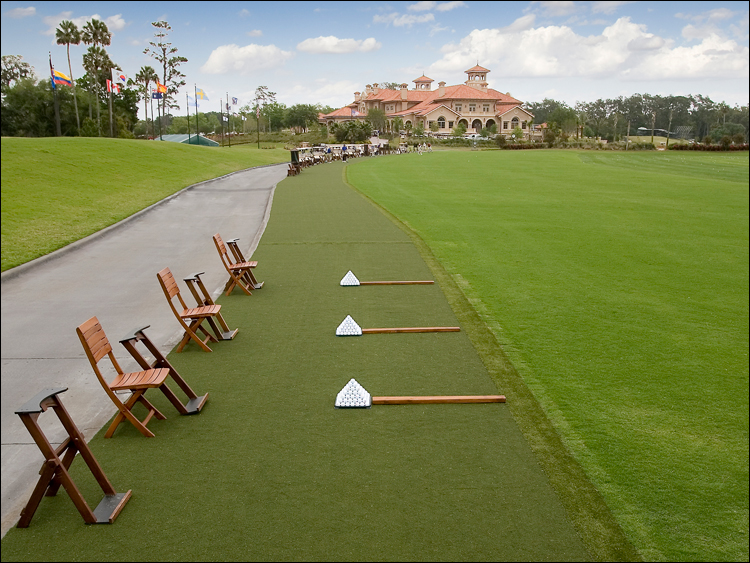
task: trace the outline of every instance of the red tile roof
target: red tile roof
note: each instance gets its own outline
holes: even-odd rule
[[[491,72],[491,71],[478,65],[477,65],[467,70],[466,69],[465,73],[476,72]]]

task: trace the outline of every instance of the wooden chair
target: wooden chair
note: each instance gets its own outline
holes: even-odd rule
[[[119,411],[105,434],[105,438],[110,438],[121,422],[125,419],[129,420],[144,436],[153,437],[154,433],[145,427],[154,415],[159,419],[166,419],[164,415],[144,397],[144,393],[151,388],[159,388],[171,399],[172,392],[164,384],[170,370],[166,368],[150,369],[140,372],[124,373],[118,363],[113,353],[112,348],[97,318],[93,317],[76,328],[77,333],[94,371],[102,386]],[[105,379],[97,363],[107,354],[117,374],[116,378],[109,384]],[[142,422],[132,412],[133,407],[139,402],[145,406],[149,412]],[[123,403],[117,395],[117,392],[127,392],[131,392],[130,397]]]
[[[244,256],[239,246],[239,237],[225,241],[226,246],[231,252],[235,259],[236,263],[250,262],[244,258]],[[254,289],[261,289],[265,282],[258,282],[254,276],[252,269],[247,269],[243,277],[250,285]]]
[[[215,304],[211,296],[200,277],[205,272],[199,272],[193,274],[189,277],[183,279],[194,297],[198,306],[213,306]],[[207,321],[218,336],[221,336],[220,340],[233,340],[239,329],[230,330],[220,311],[215,318],[221,328],[216,325],[213,318],[208,318]]]
[[[228,297],[236,286],[240,287],[247,295],[252,295],[250,288],[256,289],[248,275],[251,269],[257,267],[257,261],[248,261],[234,262],[230,259],[227,248],[220,234],[216,233],[213,237],[213,239],[223,265],[230,276],[225,288]]]
[[[208,341],[218,342],[219,338],[212,335],[201,325],[205,320],[215,317],[220,311],[221,305],[202,306],[195,308],[188,308],[180,294],[179,288],[169,268],[165,268],[156,274],[172,311],[185,331],[184,335],[176,351],[181,352],[191,338],[205,351],[212,352],[211,348],[207,345]],[[201,332],[207,337],[203,340],[198,336],[197,331]],[[180,307],[176,307],[174,301],[177,296]]]
[[[61,486],[65,489],[86,524],[112,524],[132,495],[131,489],[124,493],[117,493],[94,456],[83,435],[76,426],[58,396],[68,389],[65,387],[44,389],[15,412],[21,419],[39,448],[45,460],[39,472],[40,476],[28,502],[22,511],[17,528],[27,528],[35,512],[44,496],[55,496]],[[94,511],[91,509],[70,475],[69,468],[79,452],[105,495]],[[53,448],[38,422],[38,417],[51,407],[69,436],[57,448]]]

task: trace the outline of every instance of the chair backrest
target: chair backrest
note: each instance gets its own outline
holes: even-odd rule
[[[79,326],[76,330],[83,347],[95,373],[101,384],[107,393],[118,405],[120,402],[110,388],[98,366],[98,362],[107,354],[114,368],[118,374],[123,374],[122,370],[115,357],[110,343],[107,338],[96,316],[91,318]]]
[[[157,273],[157,276],[160,282],[162,288],[175,315],[180,319],[179,313],[174,304],[173,299],[176,295],[181,304],[183,309],[188,309],[182,297],[178,286],[170,269],[167,267]]]
[[[218,252],[219,252],[222,262],[226,270],[230,272],[230,266],[232,262],[228,254],[227,248],[222,238],[218,232],[213,237],[214,242]]]

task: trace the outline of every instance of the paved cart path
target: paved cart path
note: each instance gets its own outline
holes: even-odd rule
[[[239,237],[244,254],[250,258],[266,225],[276,184],[286,176],[287,164],[250,169],[194,185],[111,227],[38,260],[2,273],[2,536],[14,525],[36,482],[43,457],[14,411],[44,388],[62,386],[69,388],[61,397],[72,418],[88,440],[109,420],[116,410],[97,381],[74,329],[93,315],[98,317],[125,371],[137,367],[117,341],[136,328],[151,325],[146,333],[165,354],[180,340],[181,332],[159,285],[155,273],[168,266],[178,280],[201,270],[207,287],[218,296],[227,278],[211,237],[218,231],[226,239]],[[65,434],[54,415],[39,417],[50,441],[58,443]],[[257,275],[263,277],[263,264],[259,264]]]

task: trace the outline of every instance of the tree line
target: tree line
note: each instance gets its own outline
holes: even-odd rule
[[[66,136],[111,136],[131,138],[137,136],[154,137],[161,133],[188,132],[188,117],[174,116],[172,111],[181,107],[177,92],[187,83],[179,67],[187,61],[169,41],[170,25],[165,21],[152,22],[154,38],[143,52],[153,58],[156,66],[144,65],[117,95],[110,95],[106,84],[113,71],[122,68],[111,59],[105,48],[111,44],[112,35],[104,22],[93,18],[80,29],[71,20],[62,21],[56,31],[56,44],[66,47],[68,71],[73,86],[52,89],[50,78],[36,79],[34,69],[19,55],[2,55],[2,76],[0,82],[2,90],[1,134],[5,136],[52,136],[56,135],[54,101],[55,94],[59,105],[60,133]],[[275,94],[265,86],[258,86],[252,103],[232,110],[202,114],[198,122],[193,118],[189,130],[208,134],[226,130],[241,131],[251,126],[268,132],[288,127],[304,132],[311,124],[317,124],[319,112],[327,113],[335,109],[318,105],[300,104],[288,107],[276,101]],[[73,75],[69,48],[80,43],[90,45],[83,55],[84,76],[76,79]],[[137,116],[139,103],[143,103],[144,119],[139,121]],[[162,90],[154,97],[153,90]]]
[[[715,102],[706,96],[699,95],[677,96],[655,96],[647,94],[635,94],[628,97],[620,97],[613,99],[599,99],[593,102],[579,102],[572,106],[557,100],[545,99],[541,102],[526,103],[525,107],[533,114],[535,124],[547,123],[550,135],[564,138],[594,137],[618,142],[627,135],[651,135],[653,131],[662,136],[668,131],[669,137],[715,143],[727,135],[740,144],[746,140],[749,126],[748,122],[749,114],[747,105],[731,107],[723,102]]]

